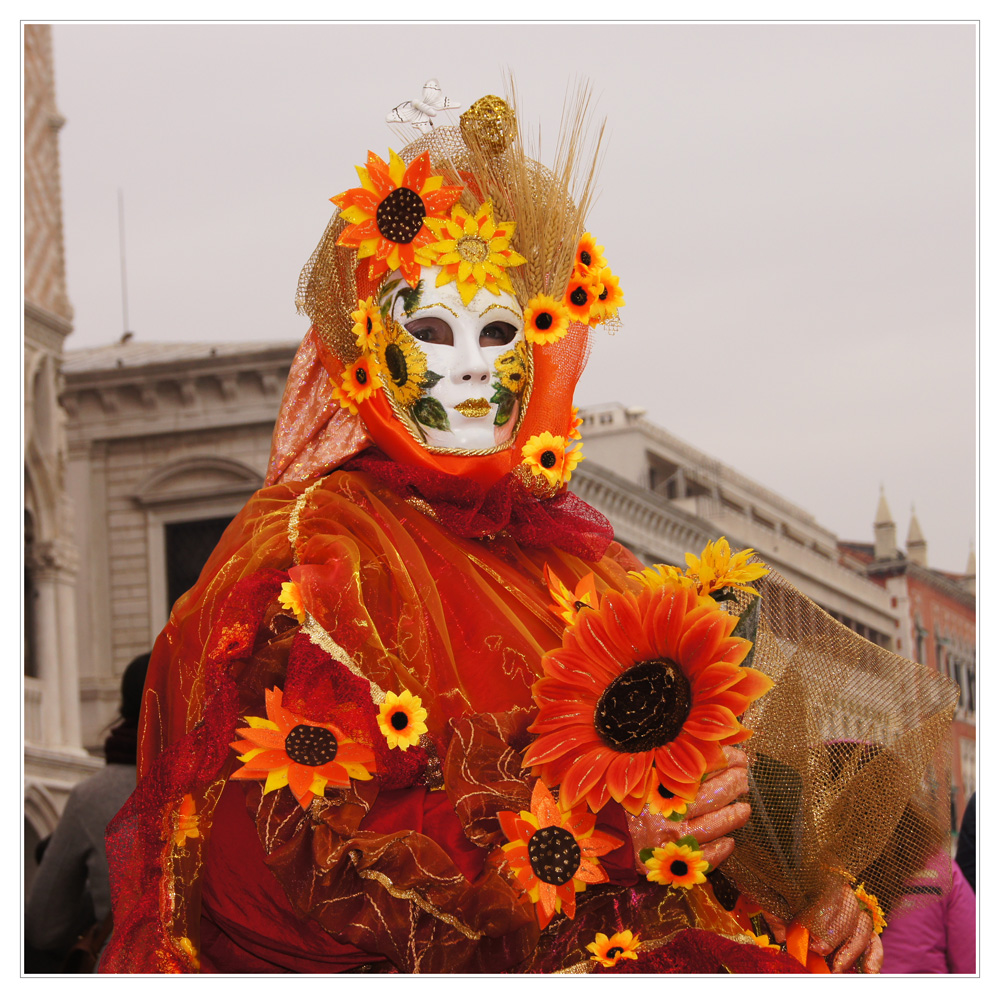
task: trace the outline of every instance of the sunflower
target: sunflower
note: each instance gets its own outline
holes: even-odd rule
[[[548,431],[531,437],[522,448],[523,462],[534,475],[544,477],[550,486],[557,487],[562,483],[566,441],[564,437],[554,435]]]
[[[686,800],[694,800],[703,774],[727,764],[721,746],[741,742],[751,734],[737,718],[774,684],[766,675],[740,665],[752,646],[749,640],[730,636],[739,619],[723,611],[712,598],[699,596],[692,588],[666,582],[637,593],[604,592],[599,607],[582,614],[564,631],[562,645],[542,656],[543,675],[531,688],[540,713],[529,729],[538,736],[524,753],[524,762],[550,786],[560,785],[560,799],[570,808],[584,799],[595,813],[612,798],[636,815],[646,802],[654,769],[660,785]]]
[[[570,314],[565,304],[545,295],[538,295],[527,303],[524,313],[525,334],[528,341],[534,344],[550,344],[562,339],[569,330]]]
[[[443,176],[430,176],[430,161],[428,152],[422,153],[407,166],[391,149],[389,163],[369,151],[366,167],[356,167],[362,186],[348,190],[330,199],[341,209],[341,218],[349,223],[337,240],[338,245],[357,249],[358,260],[370,259],[368,279],[374,280],[393,270],[399,269],[412,288],[416,285],[421,272],[414,251],[433,242],[434,238],[426,223],[427,218],[444,218],[444,214],[462,194],[462,186],[443,186]]]
[[[427,364],[425,355],[415,341],[396,320],[388,320],[379,341],[378,357],[380,366],[381,380],[400,406],[407,407],[413,404],[423,393]]]
[[[266,718],[246,716],[249,727],[236,729],[242,739],[230,744],[244,765],[232,774],[232,779],[265,779],[264,794],[288,786],[303,809],[307,809],[314,796],[322,796],[327,786],[348,787],[352,778],[365,781],[371,779],[375,763],[374,755],[369,747],[350,740],[333,724],[313,722],[282,708],[282,690],[275,688],[265,691]]]
[[[579,412],[578,408],[574,406],[571,411],[571,423],[567,439],[570,441],[582,440],[582,434],[580,428],[584,420],[579,416]]]
[[[606,261],[603,255],[604,246],[598,246],[593,236],[589,233],[584,233],[579,242],[574,263],[574,277],[597,271],[606,266]]]
[[[756,946],[765,949],[780,951],[781,947],[779,945],[772,943],[770,937],[766,934],[758,935],[751,931],[744,930],[743,935],[748,937]]]
[[[576,467],[584,458],[581,447],[578,446],[570,450],[564,451],[564,460],[561,480],[563,484],[568,484]]]
[[[598,272],[597,278],[602,288],[591,308],[590,317],[590,325],[596,325],[609,319],[616,315],[619,308],[625,306],[625,299],[620,287],[619,278],[611,272],[610,268],[606,267]]]
[[[294,615],[300,624],[305,622],[305,612],[303,604],[301,592],[297,584],[291,580],[282,584],[279,600],[280,604],[287,610]]]
[[[492,200],[487,199],[473,216],[459,205],[453,206],[450,219],[427,218],[427,226],[439,240],[417,250],[416,259],[423,265],[440,267],[436,287],[455,281],[464,305],[468,306],[479,289],[484,288],[497,296],[501,290],[515,293],[505,268],[525,264],[526,259],[509,247],[515,230],[515,223],[494,220]]]
[[[399,748],[405,751],[410,747],[418,744],[421,735],[428,731],[426,723],[427,711],[422,705],[421,699],[404,689],[398,696],[389,691],[378,712],[378,725],[386,739],[390,749]]]
[[[575,915],[575,895],[591,884],[608,882],[608,877],[597,858],[620,846],[622,842],[595,830],[596,819],[583,805],[565,812],[542,782],[536,781],[532,795],[530,811],[500,811],[497,815],[501,828],[509,841],[502,847],[512,871],[535,904],[540,927],[544,929],[556,912],[562,911],[571,920]]]
[[[543,570],[545,580],[554,603],[548,608],[568,624],[572,624],[578,612],[584,608],[595,608],[599,605],[593,571],[589,573],[579,580],[572,593],[545,563]]]
[[[633,936],[631,929],[613,934],[610,938],[603,933],[597,932],[595,940],[587,945],[586,949],[593,953],[591,960],[599,962],[603,967],[608,968],[615,966],[619,961],[626,959],[636,960],[640,939],[638,935]]]
[[[374,376],[372,359],[370,355],[364,355],[344,370],[341,385],[336,385],[332,378],[330,382],[333,389],[333,395],[342,408],[347,408],[353,415],[359,412],[359,405],[373,394],[379,388]]]
[[[351,318],[355,321],[351,331],[355,334],[358,347],[365,353],[369,353],[375,350],[378,337],[382,332],[382,323],[380,311],[378,305],[373,303],[373,295],[365,299],[359,299],[357,310],[351,313]]]
[[[191,794],[186,794],[183,798],[176,814],[176,824],[173,836],[173,842],[179,848],[186,844],[187,839],[200,837],[195,801]]]
[[[700,850],[693,846],[675,841],[652,849],[652,856],[646,860],[647,871],[647,880],[657,884],[688,889],[707,880],[706,872],[711,868]]]
[[[498,379],[501,385],[514,395],[519,395],[524,391],[526,384],[527,361],[526,344],[522,339],[515,348],[500,355],[496,360],[494,364]]]
[[[882,909],[875,895],[866,891],[863,882],[856,887],[854,892],[860,905],[870,913],[873,921],[873,930],[876,935],[881,934],[887,923]]]
[[[769,568],[761,563],[748,564],[749,560],[755,553],[751,547],[732,554],[726,537],[722,537],[716,542],[708,542],[699,558],[692,554],[686,554],[687,571],[686,575],[696,581],[699,593],[710,594],[726,588],[737,589],[753,595],[759,595],[756,590],[744,584],[758,579],[769,573]]]
[[[685,814],[688,806],[692,802],[683,798],[671,790],[662,783],[654,767],[652,785],[647,801],[651,813],[670,818],[681,816]]]
[[[567,288],[563,303],[569,313],[571,320],[586,324],[590,324],[591,311],[600,294],[602,286],[594,273],[574,276]]]

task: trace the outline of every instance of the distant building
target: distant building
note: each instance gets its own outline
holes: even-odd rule
[[[72,330],[73,313],[67,297],[64,263],[58,136],[63,120],[56,108],[50,26],[29,24],[24,26],[24,436],[24,755],[26,886],[34,875],[34,845],[52,831],[72,786],[103,763],[84,752],[80,733],[75,591],[79,562],[66,482],[67,463],[66,414],[59,404],[63,342]]]
[[[838,538],[799,507],[643,418],[644,410],[611,404],[581,409],[585,460],[574,473],[572,489],[610,518],[618,538],[646,563],[683,564],[686,551],[699,552],[707,541],[725,535],[735,548],[752,547],[775,569],[833,617],[880,646],[892,649],[898,614],[889,595],[875,582],[839,563]]]
[[[70,352],[65,355],[63,404],[70,416],[68,480],[82,565],[76,595],[80,714],[83,745],[96,752],[116,711],[121,671],[134,656],[148,650],[166,622],[173,602],[196,581],[198,573],[227,525],[264,480],[273,428],[296,343],[146,344],[131,340],[111,346]]]
[[[964,576],[932,569],[927,566],[927,546],[915,513],[911,517],[905,553],[897,548],[895,524],[883,492],[879,497],[876,514],[874,543],[840,542],[840,562],[846,567],[864,574],[887,591],[898,614],[898,627],[893,637],[893,650],[950,677],[960,688],[960,697],[953,725],[952,787],[953,821],[959,822],[976,783],[976,634],[975,561],[972,553]]]

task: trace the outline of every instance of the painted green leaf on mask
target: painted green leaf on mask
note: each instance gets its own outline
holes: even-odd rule
[[[432,397],[426,396],[417,400],[412,407],[413,414],[417,421],[426,426],[443,431],[450,431],[450,424],[445,410],[441,403]]]
[[[423,280],[417,282],[416,288],[405,287],[398,293],[401,298],[402,296],[404,311],[408,316],[419,306],[422,294]]]
[[[425,391],[432,388],[441,380],[443,376],[435,372],[428,370],[422,379],[423,387]]]

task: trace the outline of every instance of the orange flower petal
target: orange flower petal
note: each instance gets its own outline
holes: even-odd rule
[[[568,806],[573,807],[586,797],[599,781],[604,779],[609,764],[618,753],[608,747],[602,745],[587,751],[574,761],[562,778],[560,785],[560,799]],[[610,790],[606,787],[607,795],[610,796]],[[588,798],[588,803],[594,807]]]
[[[656,767],[661,776],[671,777],[684,782],[698,782],[705,770],[704,756],[689,744],[682,740],[682,736],[672,742],[655,750]]]
[[[653,753],[649,751],[633,754],[620,754],[607,766],[606,777],[611,796],[616,802],[620,802],[635,791],[636,787],[646,782],[653,760]]]
[[[525,767],[550,762],[563,756],[602,745],[592,726],[577,726],[561,731],[541,735],[526,750],[523,759]]]
[[[708,740],[717,740],[731,735],[739,731],[740,725],[731,711],[725,707],[712,703],[692,708],[690,715],[684,725],[685,730],[697,738]]]

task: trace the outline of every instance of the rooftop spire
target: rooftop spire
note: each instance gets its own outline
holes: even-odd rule
[[[876,560],[890,560],[898,557],[898,551],[896,545],[896,528],[884,492],[884,488],[880,484],[880,491],[874,526],[875,537],[874,556]]]
[[[915,507],[911,507],[911,518],[906,541],[907,558],[911,562],[926,567],[927,563],[927,545],[915,512]]]

